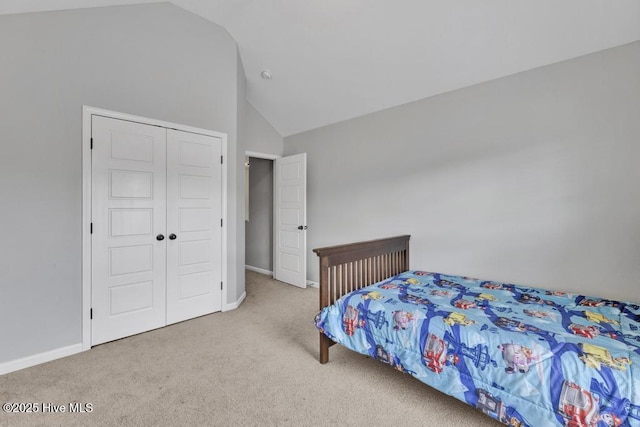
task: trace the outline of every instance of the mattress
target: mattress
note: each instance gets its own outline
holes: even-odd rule
[[[317,314],[315,326],[332,340],[350,349],[377,359],[415,377],[421,381],[474,407],[505,424],[516,426],[640,426],[640,307],[636,304],[465,277],[419,271],[409,271],[344,296]]]

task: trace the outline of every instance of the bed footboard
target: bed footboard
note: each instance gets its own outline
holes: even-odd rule
[[[319,310],[332,304],[343,295],[386,279],[409,269],[409,235],[403,235],[394,237],[327,247],[312,250],[319,256],[320,270]],[[328,363],[328,348],[335,343],[320,332],[320,364]]]

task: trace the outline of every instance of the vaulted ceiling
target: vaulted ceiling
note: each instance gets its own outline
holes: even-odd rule
[[[640,0],[291,0],[171,0],[174,4],[224,27],[237,42],[247,77],[247,100],[284,136],[290,135],[438,94],[616,46],[640,40]],[[156,2],[151,0],[1,0],[0,14]],[[260,78],[263,70],[271,71],[271,80]]]

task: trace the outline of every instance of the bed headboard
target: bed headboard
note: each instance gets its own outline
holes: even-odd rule
[[[409,270],[409,244],[410,234],[393,237],[314,249],[313,251],[320,257],[320,309],[333,303],[344,294],[375,283],[405,271]]]

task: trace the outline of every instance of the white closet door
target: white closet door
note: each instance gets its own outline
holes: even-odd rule
[[[92,117],[92,227],[92,345],[98,344],[160,327],[166,325],[166,305],[165,296],[166,274],[166,249],[167,239],[160,240],[159,235],[164,235],[166,227],[166,132],[164,128],[97,116]]]
[[[173,323],[221,310],[222,289],[222,227],[221,223],[222,177],[222,167],[221,162],[222,142],[220,138],[173,130],[167,130],[167,233],[169,237],[167,244],[167,324]]]
[[[306,288],[306,152],[294,155],[275,159],[274,186],[274,245],[275,249],[274,270],[274,279],[279,280],[302,288]]]

